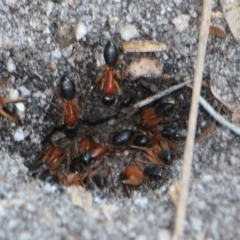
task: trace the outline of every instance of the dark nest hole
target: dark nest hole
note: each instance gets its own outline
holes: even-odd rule
[[[66,153],[66,159],[53,173],[60,172],[61,179],[69,173],[72,159],[71,147],[78,143],[82,137],[87,135],[92,137],[97,143],[101,137],[103,146],[108,145],[111,134],[126,129],[133,130],[135,135],[161,132],[163,128],[170,127],[176,129],[180,136],[171,139],[175,146],[174,158],[173,161],[177,161],[182,155],[188,123],[188,119],[191,97],[191,89],[185,87],[163,98],[149,104],[146,108],[154,108],[162,102],[169,102],[173,103],[173,108],[158,125],[150,129],[144,128],[141,124],[141,109],[137,110],[133,109],[133,104],[141,100],[154,94],[151,90],[151,85],[154,85],[160,92],[178,83],[174,79],[164,80],[157,78],[138,79],[134,81],[129,81],[126,79],[120,83],[122,94],[118,97],[113,105],[107,107],[101,100],[103,97],[103,92],[99,90],[99,86],[94,85],[92,81],[99,73],[95,73],[95,68],[93,64],[87,64],[86,72],[78,72],[81,79],[81,87],[74,71],[68,74],[69,78],[74,80],[77,92],[82,92],[82,96],[75,99],[78,103],[82,111],[77,125],[73,135],[65,137],[65,127],[61,124],[62,117],[60,112],[55,106],[62,108],[62,100],[59,96],[59,87],[48,81],[44,82],[40,81],[39,77],[33,74],[29,74],[22,83],[31,91],[43,91],[47,88],[53,88],[53,97],[47,109],[32,95],[28,96],[27,107],[29,116],[20,126],[27,126],[34,129],[34,133],[41,140],[41,144],[33,142],[29,135],[23,142],[14,142],[12,137],[8,135],[11,130],[11,124],[7,119],[1,118],[1,149],[8,152],[20,154],[25,160],[24,164],[28,167],[30,173],[39,164],[51,145],[49,138],[54,139],[53,144],[63,147]],[[84,181],[78,181],[80,186],[84,184],[86,188],[101,196],[114,198],[131,196],[134,190],[145,193],[151,189],[158,189],[172,178],[171,171],[171,165],[161,165],[162,175],[159,179],[150,179],[145,181],[139,186],[122,186],[122,173],[127,166],[132,165],[139,167],[153,165],[146,158],[143,151],[130,148],[128,144],[108,155],[103,156],[103,162],[97,168],[91,169],[95,161],[88,165],[81,167],[80,174],[85,176]],[[200,106],[196,137],[198,137],[212,120],[210,116]],[[216,110],[218,107],[218,103],[212,96],[208,88],[203,88],[201,94]],[[104,187],[99,187],[92,181],[94,173],[99,173],[105,175],[108,180],[100,179],[104,182]],[[33,175],[51,182],[57,181],[57,178],[46,178],[46,175],[38,175]],[[41,123],[31,121],[32,115],[37,119],[43,116],[43,119]],[[26,74],[16,76],[16,83]],[[174,67],[168,66],[164,69],[171,72]]]

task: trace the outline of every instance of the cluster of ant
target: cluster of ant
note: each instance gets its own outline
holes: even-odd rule
[[[118,152],[128,149],[133,149],[140,150],[144,155],[146,159],[146,163],[136,164],[128,164],[121,172],[120,181],[124,185],[138,186],[149,179],[160,180],[162,176],[162,166],[171,164],[173,160],[175,151],[174,139],[177,135],[176,129],[170,127],[166,127],[160,132],[151,132],[151,130],[164,120],[166,115],[172,111],[174,104],[169,102],[163,102],[154,107],[141,109],[141,124],[145,131],[144,133],[140,133],[127,129],[110,134],[108,140],[108,144],[104,144],[100,134],[90,127],[85,127],[89,130],[83,132],[66,151],[66,147],[59,144],[51,143],[36,161],[36,164],[30,168],[30,172],[33,177],[51,183],[59,183],[67,186],[74,185],[79,185],[84,187],[88,182],[92,182],[102,189],[106,185],[110,170],[103,174],[98,172],[99,166],[101,166],[106,155],[113,156]],[[115,69],[118,59],[118,50],[116,46],[113,42],[109,42],[105,47],[104,52],[106,67],[105,71],[97,78],[96,83],[100,83],[100,89],[104,92],[103,103],[108,106],[112,105],[116,100],[115,94],[121,95],[121,90],[116,79],[121,80],[121,75]],[[62,101],[62,106],[61,113],[66,135],[71,136],[77,132],[77,128],[80,118],[81,110],[76,100],[77,95],[74,82],[66,76],[63,76],[60,81],[60,94]],[[0,113],[8,118],[10,116],[4,108],[1,108]],[[99,140],[94,139],[92,132],[99,136]],[[0,99],[1,106],[5,107],[5,103]]]

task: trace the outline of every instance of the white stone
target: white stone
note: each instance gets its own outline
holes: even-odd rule
[[[190,16],[185,14],[181,14],[179,15],[172,20],[173,24],[175,25],[176,29],[178,32],[182,32],[186,29],[188,28],[188,24],[190,19]]]
[[[24,133],[21,127],[18,127],[15,132],[13,137],[15,141],[19,142],[24,140],[25,136],[24,138]]]
[[[119,31],[122,39],[126,41],[128,41],[134,38],[140,37],[139,36],[139,32],[137,28],[134,24],[128,24],[126,25],[122,25],[119,27]]]
[[[60,59],[62,55],[60,50],[61,49],[57,48],[52,52],[52,57],[56,59]]]
[[[148,199],[145,197],[140,197],[142,198],[138,198],[134,199],[134,203],[139,206],[143,208],[147,207],[148,203]]]
[[[25,112],[25,105],[21,102],[19,102],[15,104],[17,109],[19,110],[17,111],[24,112]]]
[[[62,50],[63,55],[65,58],[69,58],[71,56],[73,48],[73,46],[71,43],[70,45]]]
[[[46,15],[49,16],[51,14],[54,4],[52,1],[47,1],[46,4]]]
[[[45,27],[43,33],[44,34],[50,34],[51,32],[49,28],[47,27]]]
[[[158,232],[157,236],[157,240],[171,240],[172,239],[170,231],[166,229],[160,229]]]
[[[10,89],[9,94],[9,98],[15,101],[17,101],[19,97],[19,92],[15,89]]]
[[[76,26],[76,40],[78,41],[84,37],[87,33],[87,28],[85,24],[81,22],[79,22]]]
[[[119,18],[116,16],[110,16],[112,15],[108,16],[108,21],[109,25],[111,28],[115,27],[118,22],[119,22]]]
[[[22,95],[25,96],[29,96],[30,95],[30,91],[24,86],[20,86],[19,89]]]
[[[16,66],[12,58],[9,58],[7,62],[7,68],[8,72],[10,72],[11,73],[16,71]]]

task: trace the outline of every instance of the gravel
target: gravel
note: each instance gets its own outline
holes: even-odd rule
[[[42,142],[59,121],[60,117],[58,110],[49,103],[53,99],[56,103],[60,102],[55,95],[57,85],[61,76],[67,73],[71,78],[76,79],[76,73],[79,75],[84,87],[83,93],[94,94],[99,90],[92,86],[92,78],[98,75],[97,65],[100,61],[97,56],[102,54],[104,45],[112,38],[120,47],[121,40],[135,39],[160,41],[172,46],[171,50],[145,55],[157,57],[165,65],[175,66],[172,76],[178,81],[192,80],[196,60],[199,26],[201,18],[201,3],[196,1],[166,0],[127,1],[85,0],[80,1],[2,0],[0,6],[0,81],[4,84],[0,92],[5,96],[10,95],[12,91],[17,91],[25,98],[24,107],[20,105],[19,111],[25,111],[19,123],[11,123],[5,118],[0,118],[0,225],[0,239],[127,239],[143,240],[148,239],[171,239],[176,212],[175,206],[168,192],[171,185],[178,180],[181,174],[182,158],[176,159],[170,167],[171,176],[154,190],[150,188],[144,191],[139,188],[131,189],[131,198],[115,197],[106,190],[101,191],[97,189],[91,193],[80,188],[67,188],[48,184],[31,178],[24,164],[31,162],[42,149]],[[240,185],[239,138],[222,126],[217,125],[204,143],[195,147],[184,239],[240,239],[239,225],[240,197],[238,190]],[[204,73],[204,79],[211,79],[211,83],[224,100],[232,106],[239,106],[239,54],[240,48],[233,38],[225,20],[221,19],[219,23],[226,31],[226,37],[222,39],[214,36],[209,37]],[[225,108],[221,113],[225,118],[230,119],[230,112]],[[221,9],[218,1],[214,1],[213,11],[217,11]],[[83,119],[89,119],[88,111],[84,110]],[[130,54],[125,57],[131,58]]]

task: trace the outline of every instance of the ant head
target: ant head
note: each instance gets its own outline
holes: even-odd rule
[[[105,175],[98,173],[97,173],[93,175],[92,180],[99,188],[104,188],[102,187],[106,186],[107,182],[107,177]]]
[[[62,98],[68,101],[70,101],[74,99],[76,91],[75,89],[75,85],[74,82],[67,77],[65,76],[64,75],[61,79],[60,84],[60,93]]]
[[[169,150],[165,150],[167,149],[163,150],[159,153],[159,157],[161,161],[162,160],[166,165],[170,165],[172,163],[173,159],[173,157],[174,157],[172,152]]]
[[[118,58],[118,50],[115,44],[111,41],[107,43],[104,50],[104,57],[106,64],[110,67],[114,67],[116,65]]]
[[[143,170],[144,175],[151,179],[160,179],[162,176],[162,169],[161,169],[156,165],[151,165],[146,167],[145,166],[144,172]]]

